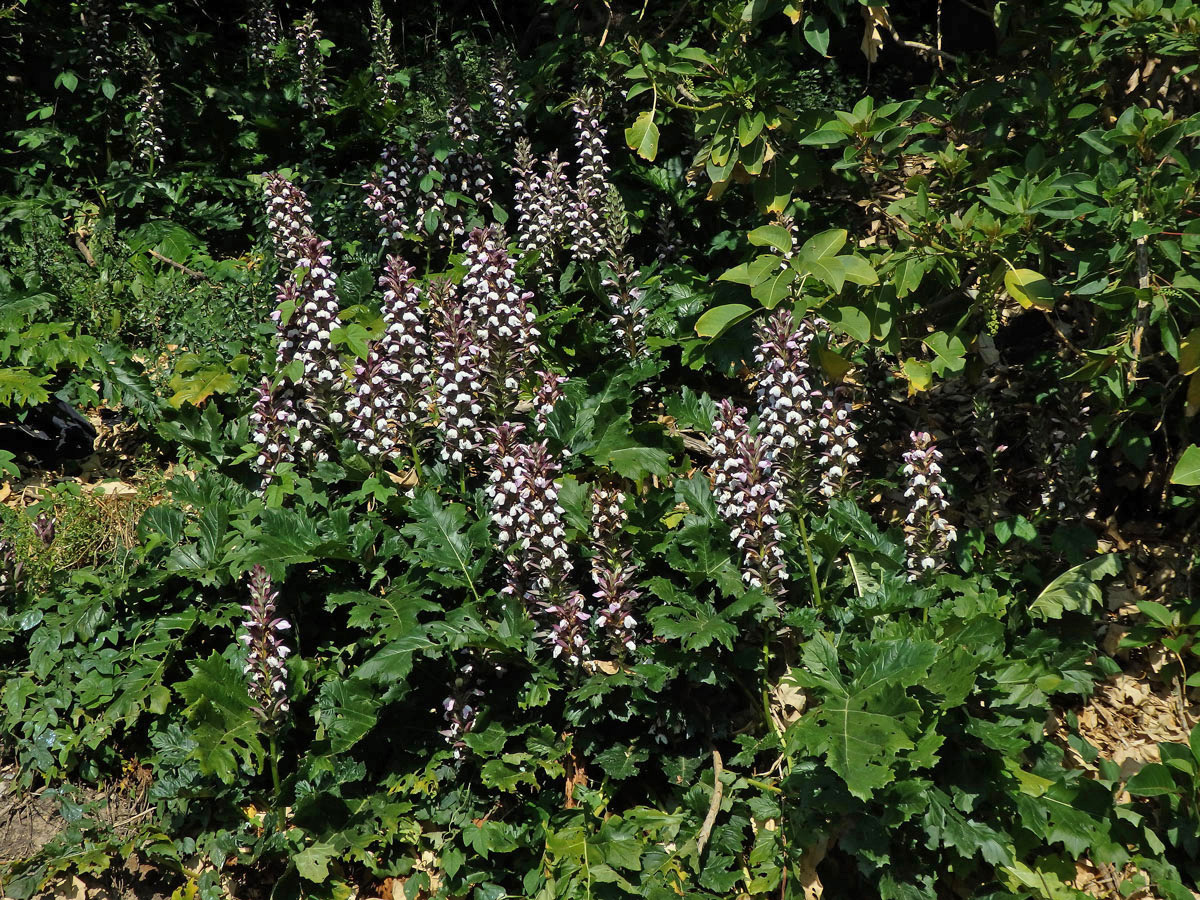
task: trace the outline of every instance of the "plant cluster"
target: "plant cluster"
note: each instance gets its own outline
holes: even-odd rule
[[[69,482],[95,467],[0,450],[5,482],[51,470],[60,482],[30,506],[0,507],[0,741],[16,790],[58,791],[65,827],[44,849],[0,869],[5,897],[30,898],[72,875],[109,883],[132,852],[177,896],[216,900],[230,883],[271,884],[277,897],[687,897],[1078,898],[1083,871],[1111,871],[1115,893],[1189,900],[1200,871],[1197,731],[1190,727],[1200,620],[1190,592],[1200,469],[1200,319],[1194,172],[1200,164],[1194,66],[1200,9],[1188,1],[866,5],[849,0],[672,2],[625,8],[558,2],[463,8],[360,4],[339,14],[264,1],[227,20],[195,5],[23,2],[0,16],[0,55],[23,80],[5,119],[11,142],[0,209],[0,435],[28,435],[57,402],[135,424],[146,455],[123,474],[139,486],[115,498]],[[1156,658],[1153,685],[1178,708],[1181,727],[1140,770],[1105,757],[1079,722],[1104,680]],[[147,812],[130,824],[107,817],[134,771],[145,773]],[[1155,557],[1161,592],[1113,613],[1121,581],[1141,592]],[[1098,624],[1122,618],[1123,639],[1098,640]]]

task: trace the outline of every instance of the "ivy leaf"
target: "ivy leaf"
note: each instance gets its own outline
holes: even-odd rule
[[[366,359],[369,353],[368,342],[370,338],[370,334],[365,327],[357,323],[352,323],[348,325],[333,329],[330,333],[330,343],[335,346],[345,346],[359,359]]]
[[[1192,444],[1184,452],[1175,466],[1170,479],[1171,483],[1184,486],[1193,486],[1200,485],[1200,446]]]
[[[646,110],[639,114],[633,125],[625,129],[625,135],[628,147],[636,151],[642,158],[652,162],[656,158],[660,134],[658,127],[655,123],[653,110]]]
[[[788,229],[778,225],[769,224],[758,227],[747,234],[750,244],[757,246],[769,246],[783,253],[791,252],[792,246],[792,237]]]
[[[333,844],[329,842],[317,842],[295,855],[294,860],[298,872],[304,879],[321,885],[328,880],[329,874],[328,862],[339,854]]]
[[[1029,269],[1010,269],[1005,275],[1004,282],[1009,293],[1023,307],[1027,309],[1034,306],[1048,310],[1053,308],[1054,298],[1054,287],[1043,275]]]
[[[962,370],[966,364],[965,356],[966,352],[966,347],[962,339],[955,335],[950,335],[939,331],[924,339],[923,343],[934,352],[933,370],[938,376],[943,377],[948,373],[956,373]]]
[[[718,337],[731,327],[741,321],[754,312],[752,308],[744,304],[726,304],[708,310],[700,316],[694,327],[698,337],[714,338]]]
[[[641,764],[649,759],[649,750],[631,745],[614,745],[596,755],[594,761],[605,773],[608,777],[616,781],[625,780],[636,776],[640,770]]]

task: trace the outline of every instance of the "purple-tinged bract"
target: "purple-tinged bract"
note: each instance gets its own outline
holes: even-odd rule
[[[743,578],[749,586],[763,589],[768,595],[781,593],[787,576],[781,544],[783,536],[779,526],[779,517],[784,509],[774,465],[761,438],[749,432],[744,412],[727,399],[720,404],[710,440],[713,461],[710,471],[719,512],[731,525],[731,535],[743,556]]]
[[[284,714],[288,711],[286,659],[291,651],[281,636],[291,629],[291,623],[276,615],[277,591],[273,588],[271,578],[260,565],[252,569],[249,588],[250,601],[241,607],[247,614],[239,638],[247,650],[243,671],[247,678],[251,696],[255,703],[255,712],[269,728],[277,728],[281,725]]]

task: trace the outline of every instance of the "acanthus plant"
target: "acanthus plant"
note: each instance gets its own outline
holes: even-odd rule
[[[369,178],[363,184],[363,189],[366,194],[364,201],[366,207],[374,213],[380,222],[380,238],[385,248],[395,247],[403,238],[407,226],[405,215],[414,192],[412,180],[417,174],[415,167],[404,160],[398,147],[389,144],[382,152],[380,159],[380,173]]]
[[[909,580],[915,580],[944,566],[951,544],[957,539],[957,530],[948,520],[945,514],[949,507],[941,465],[942,456],[929,432],[913,432],[909,435],[913,447],[903,455],[904,463],[902,472],[908,483],[904,494],[911,506],[904,522],[905,542],[908,548]]]
[[[259,387],[259,394],[250,414],[251,438],[259,451],[253,463],[255,470],[263,477],[261,486],[264,490],[272,481],[280,464],[295,461],[292,449],[296,440],[295,429],[297,418],[290,384],[285,382],[277,386],[272,386],[271,379],[263,377]]]
[[[492,176],[482,154],[480,136],[474,131],[471,108],[465,103],[454,104],[448,113],[448,132],[452,149],[446,159],[443,191],[452,191],[468,199],[477,210],[486,210],[491,202],[493,194]],[[457,238],[466,234],[470,210],[458,208],[457,204],[449,210],[447,219],[452,237]]]
[[[249,586],[249,602],[241,607],[247,615],[241,626],[240,640],[247,649],[243,669],[255,713],[271,740],[270,764],[275,792],[279,793],[278,755],[275,744],[275,733],[280,729],[289,710],[286,660],[292,649],[283,641],[283,635],[292,629],[291,622],[277,615],[278,591],[273,587],[272,580],[263,567],[255,565],[251,572]]]
[[[278,68],[279,60],[276,54],[276,48],[281,39],[281,24],[273,0],[259,0],[255,4],[248,24],[250,55],[251,62],[265,73],[272,73]]]
[[[263,173],[263,185],[267,208],[267,227],[275,248],[275,253],[283,269],[290,271],[298,260],[301,241],[313,236],[313,222],[310,203],[306,194],[302,189],[279,173]]]
[[[659,242],[657,257],[658,263],[665,264],[673,262],[678,259],[681,247],[680,237],[676,221],[670,206],[664,202],[660,207],[655,223],[656,231]]]
[[[515,195],[514,204],[517,223],[517,243],[524,257],[535,257],[534,271],[544,275],[555,269],[559,248],[563,245],[567,227],[568,213],[572,202],[569,182],[556,151],[552,151],[544,162],[534,159],[528,139],[522,138],[517,141],[516,164],[513,170]]]
[[[577,666],[592,654],[588,634],[590,616],[582,593],[569,583],[574,567],[570,558],[564,523],[564,511],[559,503],[556,477],[562,467],[551,455],[546,442],[518,443],[521,427],[503,423],[494,430],[490,456],[491,469],[489,494],[502,548],[509,554],[506,562],[507,582],[501,594],[522,598],[532,617],[544,627],[543,637],[555,657]]]
[[[820,491],[827,499],[843,495],[847,490],[860,462],[856,423],[853,416],[853,406],[845,397],[844,389],[836,388],[831,395],[824,398],[817,413],[818,443],[818,463],[821,469]]]
[[[397,69],[392,43],[393,22],[384,13],[381,0],[373,0],[370,13],[371,68],[376,86],[383,102],[394,99],[396,85],[392,82]]]
[[[250,601],[240,607],[247,613],[239,638],[248,650],[243,668],[255,706],[255,713],[270,727],[277,728],[288,709],[286,671],[285,659],[292,653],[281,636],[292,628],[290,622],[277,615],[278,591],[274,589],[271,578],[260,565],[252,568],[249,586]]]
[[[598,485],[592,491],[592,574],[597,590],[593,595],[596,601],[595,626],[606,633],[613,648],[620,654],[633,654],[637,649],[635,606],[640,594],[631,582],[638,569],[631,561],[632,548],[626,545],[625,531],[629,516],[624,509],[625,495],[619,489]]]
[[[482,445],[479,436],[483,411],[483,350],[478,343],[477,330],[470,320],[452,282],[440,281],[430,286],[430,305],[437,328],[434,334],[432,361],[432,385],[436,427],[441,439],[441,456],[448,464],[461,465]]]
[[[0,538],[0,595],[7,594],[16,594],[22,592],[25,584],[24,571],[24,561],[20,558],[16,549],[11,541],[5,538]]]
[[[601,123],[593,94],[585,93],[572,104],[575,117],[576,144],[579,154],[579,170],[577,176],[575,196],[568,210],[568,218],[571,247],[576,259],[584,262],[598,259],[604,249],[603,206],[608,195],[608,174],[607,151],[605,144],[606,130]]]
[[[384,334],[369,346],[367,359],[356,364],[346,405],[349,429],[361,452],[369,456],[397,456],[408,452],[416,462],[422,428],[428,416],[427,395],[431,384],[425,326],[419,286],[412,280],[413,268],[397,257],[388,258],[380,286],[384,288],[382,310]]]
[[[446,726],[440,733],[451,748],[455,760],[462,760],[468,749],[463,737],[474,730],[478,720],[478,702],[486,696],[485,688],[487,680],[493,680],[503,675],[506,668],[478,651],[465,650],[459,652],[451,691],[442,703],[442,713]]]
[[[532,411],[534,430],[539,435],[544,435],[549,424],[549,418],[558,402],[564,395],[564,389],[569,379],[565,376],[550,372],[540,371],[535,373],[536,383],[533,398],[533,407]]]
[[[647,314],[642,298],[642,289],[638,284],[640,273],[631,257],[624,252],[629,239],[627,215],[619,194],[615,188],[610,188],[605,208],[606,239],[603,246],[607,257],[607,272],[601,282],[610,306],[609,324],[617,345],[630,360],[645,356],[645,321]]]
[[[110,7],[110,0],[91,0],[81,13],[87,45],[89,76],[97,86],[110,78],[113,61],[113,50],[111,36],[112,14]]]
[[[798,502],[806,488],[806,483],[816,464],[816,455],[811,447],[817,424],[813,387],[810,382],[809,348],[815,336],[813,329],[806,320],[796,323],[790,310],[780,309],[757,325],[758,345],[755,352],[758,377],[756,391],[761,437],[776,466],[787,497],[793,503]]]
[[[779,521],[784,508],[776,467],[761,436],[752,432],[747,424],[745,410],[735,407],[731,400],[725,399],[720,404],[713,425],[710,447],[713,459],[709,472],[720,514],[731,526],[731,535],[743,557],[743,578],[749,586],[762,589],[768,596],[782,593],[787,574],[782,546],[783,536]]]
[[[294,277],[286,277],[279,292],[280,312],[290,309],[290,314],[277,317],[280,364],[285,373],[293,362],[298,364],[299,373],[294,383],[297,443],[294,452],[304,456],[315,455],[318,459],[327,457],[325,432],[331,428],[336,430],[344,420],[342,394],[345,383],[341,362],[331,339],[332,331],[340,326],[340,311],[328,242],[312,235],[300,241]]]
[[[493,62],[488,84],[488,93],[491,106],[493,131],[502,142],[508,143],[523,130],[520,107],[510,75],[509,64],[504,58],[500,57]]]
[[[323,109],[329,105],[329,91],[322,52],[322,33],[317,27],[315,13],[310,10],[295,26],[296,51],[299,65],[298,102],[302,108],[312,111]]]
[[[445,249],[466,233],[472,213],[458,198],[448,198],[449,192],[466,199],[476,210],[488,208],[492,198],[492,177],[479,149],[480,140],[470,126],[470,108],[460,103],[451,108],[447,116],[447,131],[451,149],[440,162],[432,148],[419,143],[406,151],[393,145],[386,146],[381,154],[381,171],[363,182],[364,203],[380,220],[380,236],[386,249],[396,250],[407,232],[422,233]]]
[[[789,311],[782,308],[758,325],[755,359],[758,366],[757,402],[762,438],[779,473],[787,502],[796,507],[812,486],[827,499],[845,494],[860,463],[856,421],[845,387],[820,388],[814,384],[811,354],[817,330],[828,326],[822,319],[796,321]]]
[[[163,129],[163,95],[157,58],[144,38],[139,36],[137,43],[142,71],[142,85],[139,93],[134,142],[138,156],[151,172],[162,162],[165,150],[165,135]]]
[[[464,246],[468,271],[461,285],[465,313],[475,331],[489,413],[493,421],[504,421],[515,408],[521,388],[527,379],[537,355],[540,333],[534,324],[536,317],[528,302],[534,295],[518,288],[513,262],[504,245],[502,231],[494,227],[487,229],[473,229]]]

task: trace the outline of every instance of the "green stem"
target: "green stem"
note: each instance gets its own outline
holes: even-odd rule
[[[420,456],[414,441],[411,449],[412,455],[414,474],[418,483],[421,481],[422,473],[420,461]]]
[[[771,715],[769,683],[770,655],[769,644],[769,634],[764,634],[763,645],[763,670],[761,692],[761,698],[764,716],[767,727],[776,737],[781,737]]]
[[[278,765],[278,754],[277,739],[276,735],[272,733],[269,738],[269,750],[271,773],[273,785],[275,803],[278,804],[280,800],[281,789]]]
[[[814,596],[814,602],[817,607],[823,606],[822,596],[815,563],[803,515],[798,510],[796,517],[805,550]]]

